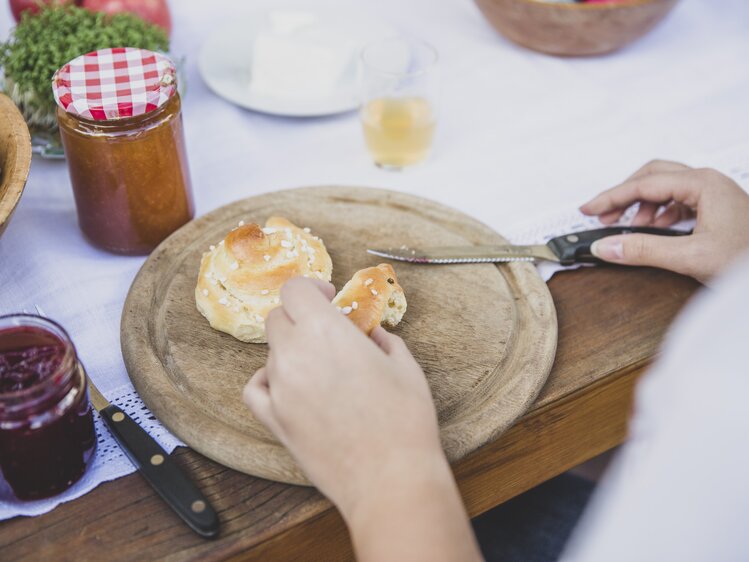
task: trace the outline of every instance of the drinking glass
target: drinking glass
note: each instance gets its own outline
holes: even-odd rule
[[[397,170],[421,162],[428,156],[432,145],[437,115],[437,64],[438,58],[436,50],[425,42],[413,38],[397,37],[382,40],[369,45],[362,51],[362,105],[360,114],[366,145],[378,167]]]

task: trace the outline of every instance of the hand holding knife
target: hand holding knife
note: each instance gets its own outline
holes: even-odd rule
[[[545,244],[533,245],[506,245],[412,248],[404,246],[397,249],[367,249],[368,253],[389,259],[418,264],[502,263],[507,262],[544,260],[557,262],[563,265],[572,265],[582,263],[602,263],[591,252],[591,245],[596,241],[609,236],[633,233],[640,233],[670,236],[688,235],[690,232],[650,227],[609,227],[599,229],[576,232],[553,238]]]

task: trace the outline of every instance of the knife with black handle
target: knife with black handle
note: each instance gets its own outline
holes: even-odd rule
[[[532,245],[509,245],[414,248],[404,245],[396,249],[368,249],[367,253],[390,259],[420,264],[499,263],[503,262],[544,260],[557,262],[564,266],[582,263],[602,263],[591,252],[592,243],[608,236],[637,233],[666,236],[684,236],[692,232],[650,227],[608,227],[604,228],[570,233],[550,239],[546,244]]]
[[[206,538],[215,538],[219,533],[220,523],[216,512],[207,499],[176,463],[172,457],[141,427],[117,406],[110,403],[98,390],[89,379],[90,400],[127,456],[153,488],[172,509],[198,534]]]

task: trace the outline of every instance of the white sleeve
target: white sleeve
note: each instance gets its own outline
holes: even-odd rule
[[[637,389],[635,412],[630,428],[630,437],[598,488],[562,558],[567,561],[745,561],[749,560],[749,365],[746,358],[749,345],[749,261],[744,261],[713,289],[704,291],[681,317],[668,339],[663,357],[643,379]]]

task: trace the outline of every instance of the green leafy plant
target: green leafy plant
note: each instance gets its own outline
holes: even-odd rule
[[[45,6],[36,14],[25,13],[6,43],[0,43],[0,61],[4,74],[2,87],[20,109],[29,126],[50,129],[56,128],[55,110],[56,106],[52,91],[51,80],[56,70],[77,56],[102,48],[133,47],[165,52],[169,49],[169,38],[160,27],[150,24],[131,14],[125,13],[108,15],[73,6]]]

